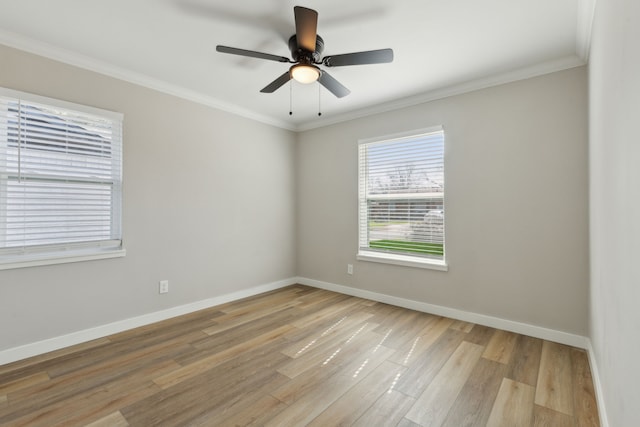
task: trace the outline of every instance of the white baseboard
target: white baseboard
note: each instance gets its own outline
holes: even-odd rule
[[[301,284],[385,303],[410,309],[455,319],[522,334],[584,349],[588,347],[588,339],[583,336],[523,323],[490,316],[422,302],[407,299],[384,294],[302,277],[298,277],[296,282]]]
[[[297,283],[297,278],[289,278],[283,280],[261,285],[231,293],[147,314],[91,328],[5,350],[0,351],[0,365],[9,363],[67,347],[100,338],[120,332],[193,312],[229,302],[277,289]]]
[[[586,337],[532,325],[422,302],[402,298],[389,295],[316,280],[302,277],[294,277],[191,303],[127,319],[5,350],[0,351],[0,365],[24,359],[103,337],[127,330],[146,325],[240,299],[299,283],[304,285],[368,299],[420,311],[510,331],[573,346],[587,350],[593,379],[601,426],[609,427],[604,400],[603,390],[591,340]]]
[[[587,339],[587,350],[590,366],[593,381],[596,395],[596,399],[600,420],[601,427],[609,427],[609,424],[606,409],[604,398],[604,393],[600,379],[600,376],[598,366],[591,339]]]
[[[207,299],[95,327],[1,351],[0,352],[0,365],[9,363],[110,335],[120,332],[218,305],[277,289],[297,283],[390,304],[411,309],[519,333],[589,350],[591,342],[585,337],[532,325],[417,301],[302,277],[294,277]]]
[[[451,308],[412,300],[331,283],[306,278],[298,276],[297,283],[381,302],[441,316],[457,319],[499,329],[506,330],[579,348],[585,349],[588,355],[595,391],[601,427],[609,427],[602,386],[597,363],[590,338],[537,326]]]

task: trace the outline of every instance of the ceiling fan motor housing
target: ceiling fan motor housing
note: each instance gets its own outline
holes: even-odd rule
[[[316,46],[314,52],[309,52],[303,49],[298,47],[297,36],[295,34],[290,37],[288,43],[289,47],[293,60],[297,62],[310,64],[315,63],[321,63],[321,55],[324,49],[324,42],[322,38],[318,35],[316,35]]]

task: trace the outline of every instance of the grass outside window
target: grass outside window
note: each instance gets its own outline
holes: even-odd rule
[[[382,240],[369,241],[369,247],[373,249],[379,249],[397,252],[401,252],[414,253],[424,255],[430,255],[443,256],[444,252],[443,243],[433,243],[417,242],[398,240],[390,240],[384,239]]]

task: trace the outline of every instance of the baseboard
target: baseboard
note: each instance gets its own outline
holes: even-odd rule
[[[302,277],[298,277],[296,282],[305,285],[377,301],[419,311],[455,319],[522,334],[584,349],[588,347],[588,339],[583,336],[533,325],[466,311],[407,299],[365,290],[316,280]]]
[[[297,283],[305,285],[390,304],[432,314],[443,316],[527,335],[584,349],[587,351],[594,385],[601,427],[609,427],[609,425],[600,375],[591,340],[587,337],[532,325],[461,310],[397,297],[389,295],[302,277],[297,277]]]
[[[0,365],[13,362],[89,341],[131,329],[222,304],[284,287],[297,283],[297,278],[289,278],[283,280],[269,283],[211,298],[127,319],[91,328],[9,349],[0,351]]]
[[[596,395],[596,399],[601,427],[609,427],[609,425],[604,398],[604,392],[602,388],[598,366],[591,339],[587,339],[587,350],[590,366],[594,386]]]
[[[433,314],[439,315],[523,334],[589,350],[590,359],[595,370],[595,360],[590,349],[590,342],[586,337],[532,325],[417,301],[302,277],[294,277],[191,303],[87,329],[21,346],[0,351],[0,365],[24,359],[107,336],[120,332],[240,299],[288,286],[296,283],[368,299]],[[602,401],[599,390],[598,402]]]

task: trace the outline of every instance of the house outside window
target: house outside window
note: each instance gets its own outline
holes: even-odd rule
[[[444,131],[440,126],[404,134],[359,141],[359,246],[358,259],[443,270],[448,269],[445,261],[444,146]]]
[[[122,187],[122,118],[121,114],[0,88],[0,269],[123,256],[121,221]]]

